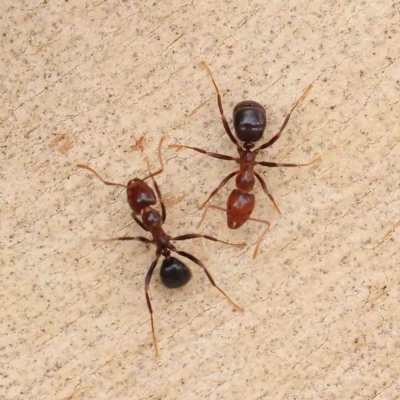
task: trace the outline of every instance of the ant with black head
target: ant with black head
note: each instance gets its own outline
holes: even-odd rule
[[[253,255],[255,259],[261,242],[270,227],[269,221],[251,218],[255,203],[255,197],[252,193],[256,177],[263,190],[272,202],[277,212],[281,212],[264,180],[253,168],[257,165],[268,167],[293,167],[308,166],[322,159],[318,158],[311,162],[303,164],[293,163],[279,163],[264,161],[257,161],[256,158],[259,152],[273,145],[280,137],[289,121],[291,115],[299,103],[313,86],[309,85],[302,95],[289,112],[277,134],[256,149],[254,144],[262,139],[267,122],[265,108],[259,103],[255,101],[242,101],[233,108],[233,124],[237,138],[233,135],[223,111],[221,96],[211,71],[206,63],[202,61],[210,76],[217,94],[218,105],[223,125],[227,134],[238,150],[239,158],[207,151],[196,147],[176,144],[168,147],[180,149],[184,148],[191,149],[203,154],[222,160],[234,161],[239,165],[239,169],[225,177],[217,188],[213,190],[207,199],[198,209],[203,209],[228,181],[236,176],[236,187],[229,195],[226,209],[215,205],[208,205],[199,223],[201,225],[209,208],[213,208],[226,212],[227,218],[227,224],[230,229],[238,229],[248,220],[264,223],[267,227],[258,239]]]
[[[160,140],[158,151],[161,168],[156,172],[152,173],[150,169],[150,165],[147,159],[149,175],[142,179],[136,178],[129,181],[127,185],[106,181],[94,170],[88,166],[80,164],[76,167],[88,170],[106,185],[113,186],[118,186],[126,188],[127,198],[129,204],[133,212],[131,215],[137,224],[151,235],[152,239],[141,236],[127,236],[98,240],[107,242],[112,241],[138,241],[156,246],[156,258],[151,264],[145,279],[145,294],[148,307],[150,313],[152,333],[156,356],[158,356],[158,349],[154,326],[153,311],[149,295],[149,287],[152,275],[156,267],[160,256],[164,257],[161,267],[160,273],[161,281],[166,288],[176,288],[181,287],[188,283],[191,278],[191,271],[182,261],[175,257],[171,256],[172,251],[190,260],[202,268],[210,282],[217,290],[221,292],[230,303],[239,311],[244,311],[241,307],[231,300],[227,294],[217,285],[203,262],[191,254],[177,249],[171,242],[198,238],[202,238],[238,247],[244,247],[246,243],[233,244],[223,241],[211,236],[199,234],[188,234],[172,237],[163,230],[163,225],[166,220],[166,210],[159,187],[154,178],[164,170],[163,162],[161,154],[161,148],[164,137]],[[151,177],[155,189],[156,195],[153,190],[145,181]],[[161,213],[152,207],[157,203],[157,198],[160,205]]]

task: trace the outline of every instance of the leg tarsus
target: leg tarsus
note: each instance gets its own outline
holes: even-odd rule
[[[173,148],[180,149],[182,148],[191,149],[198,152],[209,156],[214,158],[232,161],[238,161],[238,159],[234,157],[217,153],[211,152],[195,147],[188,146],[184,145],[175,144],[173,145],[169,145],[168,148]]]
[[[201,267],[207,276],[210,282],[217,290],[221,292],[224,296],[234,307],[236,309],[240,311],[244,311],[244,309],[230,299],[228,295],[217,285],[209,272],[203,263],[198,259],[194,256],[190,254],[183,251],[180,251],[173,247],[173,251],[182,256],[187,258],[196,264]]]
[[[255,247],[253,254],[253,258],[254,260],[257,256],[260,245],[266,233],[269,231],[270,227],[270,222],[266,220],[263,220],[254,218],[250,218],[248,219],[256,222],[260,222],[263,223],[267,225],[267,228],[263,231],[258,240]]]
[[[207,205],[204,210],[201,218],[198,224],[197,223],[197,228],[199,228],[202,224],[204,221],[209,208],[217,209],[218,210],[222,211],[226,213],[226,209],[225,209],[222,207],[215,205]]]
[[[323,160],[321,159],[323,158],[319,157],[308,163],[301,163],[303,164],[297,163],[279,163],[263,161],[256,162],[257,166],[258,165],[269,167],[297,167],[308,166],[313,164],[317,162]]]
[[[145,294],[148,307],[150,313],[152,333],[155,352],[156,357],[160,356],[159,355],[156,336],[155,333],[153,314],[153,310],[151,304],[151,302],[148,291],[152,275],[155,268],[159,259],[160,255],[157,255],[157,257],[152,263],[147,273],[145,280]]]
[[[198,234],[184,234],[186,235],[181,235],[173,238],[170,240],[187,240],[199,238],[203,238],[211,241],[223,243],[227,245],[233,246],[236,247],[243,247],[247,245],[245,242],[239,243],[232,243],[224,241],[208,235]]]
[[[134,237],[124,236],[125,237],[107,238],[96,238],[93,240],[102,242],[121,241],[127,241],[134,240],[149,244],[153,242],[147,238],[139,236]]]

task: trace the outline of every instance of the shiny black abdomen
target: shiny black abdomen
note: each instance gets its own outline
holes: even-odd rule
[[[186,265],[176,258],[172,257],[168,257],[170,258],[165,258],[161,266],[160,275],[162,282],[166,287],[171,288],[177,288],[183,286],[188,283],[191,278],[191,271]]]

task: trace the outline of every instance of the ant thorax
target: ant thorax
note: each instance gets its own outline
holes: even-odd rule
[[[154,228],[160,227],[162,223],[162,219],[160,213],[156,210],[150,207],[145,207],[142,211],[142,220],[143,222],[150,231],[153,231]]]
[[[242,150],[241,148],[241,151],[239,151],[240,156],[239,163],[242,166],[250,166],[254,167],[256,164],[256,160],[257,152],[253,151],[249,149],[246,149]]]

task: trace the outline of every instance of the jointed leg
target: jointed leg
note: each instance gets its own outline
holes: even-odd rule
[[[195,147],[188,146],[176,144],[175,145],[171,145],[167,146],[170,148],[174,148],[178,149],[183,148],[191,149],[206,155],[216,158],[226,160],[238,161],[238,159],[230,156],[224,155],[217,153],[209,152],[199,148]]]
[[[187,234],[185,235],[181,235],[173,238],[170,240],[186,240],[198,238],[202,238],[210,240],[216,242],[218,242],[237,247],[243,247],[247,244],[245,242],[239,243],[230,243],[216,238],[208,235],[196,234]]]
[[[270,228],[270,222],[266,220],[263,220],[250,217],[248,220],[259,222],[263,223],[267,225],[267,228],[263,231],[258,240],[253,254],[253,259],[255,259],[257,255],[259,247],[261,243],[263,238]],[[205,208],[203,215],[198,225],[199,226],[202,224],[205,218],[207,212],[209,208],[211,208],[219,210],[224,212],[225,213],[228,211],[222,207],[214,205],[210,205]]]
[[[256,151],[259,151],[271,146],[272,145],[278,140],[285,128],[288,123],[292,113],[295,109],[301,100],[306,96],[310,89],[311,89],[312,85],[309,85],[300,98],[299,98],[286,117],[280,129],[277,134],[273,137],[266,143],[257,148]]]
[[[278,206],[275,201],[273,196],[269,191],[265,182],[261,176],[257,173],[255,171],[255,175],[256,177],[260,183],[264,192],[268,195],[278,213],[281,214],[281,212]]]
[[[91,172],[92,173],[101,181],[106,185],[113,186],[120,186],[126,188],[126,185],[111,182],[103,180],[99,174],[93,169],[85,165],[78,164],[77,167],[83,169],[85,169]]]
[[[212,208],[223,211],[225,212],[226,210],[219,206],[213,205],[207,205],[204,210],[201,218],[198,224],[197,223],[197,228],[201,228],[200,227],[203,223],[205,219],[207,213],[210,208]]]
[[[199,207],[200,210],[204,208],[206,205],[218,192],[231,178],[238,174],[239,171],[235,171],[228,175],[220,184],[217,188],[213,190],[205,202],[202,203]]]
[[[164,223],[166,219],[166,210],[165,205],[163,201],[160,189],[154,178],[154,174],[151,173],[149,161],[147,160],[148,169],[150,174],[149,176],[151,177],[152,181],[156,191],[156,193],[160,203],[162,214],[162,222]]]
[[[132,217],[139,226],[146,231],[150,231],[148,229],[143,223],[135,214],[136,213],[131,213],[131,215]]]
[[[255,163],[258,165],[269,167],[293,167],[308,166],[314,163],[322,160],[321,156],[320,158],[319,156],[318,158],[308,163],[299,164],[295,163],[280,163],[261,161]]]
[[[267,227],[261,234],[256,244],[253,255],[253,259],[255,259],[257,256],[260,245],[266,233],[269,231],[270,227],[270,222],[266,220],[263,220],[254,218],[250,218],[248,219],[256,222],[260,222],[263,223],[267,225]]]
[[[162,223],[165,223],[166,219],[166,208],[162,197],[161,192],[158,185],[152,176],[153,183],[160,203],[162,216]]]
[[[223,124],[226,131],[226,132],[233,143],[238,147],[238,143],[231,130],[224,114],[221,96],[218,88],[214,79],[211,71],[207,64],[203,61],[202,62],[202,63],[206,68],[211,78],[217,94],[218,105],[222,121]]]
[[[236,309],[240,311],[244,311],[244,309],[231,300],[227,294],[218,286],[216,284],[214,280],[203,263],[198,259],[192,255],[183,251],[180,251],[173,247],[173,251],[180,255],[189,259],[193,262],[200,266],[206,274],[210,282],[216,289],[222,293],[225,297]]]
[[[152,243],[152,241],[147,238],[139,236],[135,237],[131,237],[125,236],[124,237],[108,238],[97,238],[94,240],[103,242],[120,241],[127,241],[134,240],[149,244],[150,243]]]
[[[159,254],[157,257],[152,263],[149,269],[145,279],[145,291],[146,299],[149,311],[150,312],[151,322],[152,333],[155,350],[156,358],[159,355],[158,350],[157,342],[155,333],[153,315],[153,310],[151,304],[150,298],[148,293],[150,281],[151,281],[152,274],[157,264],[157,263],[160,256]]]

